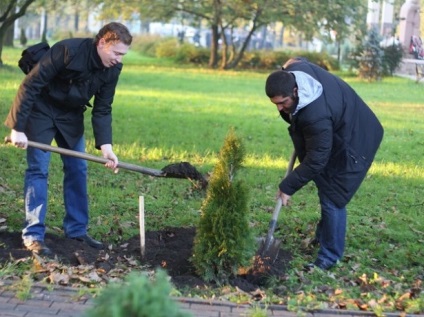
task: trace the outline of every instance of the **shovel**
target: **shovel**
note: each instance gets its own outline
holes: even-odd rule
[[[184,162],[167,165],[163,169],[159,170],[122,162],[119,162],[117,167],[156,177],[181,178],[186,178],[190,180],[196,180],[201,182],[203,188],[207,187],[207,182],[203,175],[196,170],[190,163]],[[32,141],[28,141],[28,146],[30,146],[42,150],[79,158],[90,161],[104,164],[109,161],[108,159],[86,153],[49,145]],[[8,135],[5,139],[5,143],[11,143],[11,139]]]
[[[270,220],[269,226],[268,233],[265,240],[261,239],[261,245],[259,249],[258,253],[261,258],[267,258],[276,259],[278,254],[281,242],[280,240],[274,238],[273,236],[278,218],[282,205],[282,199],[279,197],[277,200],[272,217],[271,222]],[[293,168],[296,158],[296,153],[294,150],[289,161],[288,167],[285,174],[285,178],[292,172]]]

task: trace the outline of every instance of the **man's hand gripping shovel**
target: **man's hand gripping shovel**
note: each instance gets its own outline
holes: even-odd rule
[[[259,256],[263,259],[267,258],[272,260],[273,263],[277,257],[280,248],[281,240],[275,239],[273,235],[275,230],[278,218],[282,205],[282,201],[280,197],[277,200],[275,208],[269,226],[268,233],[265,239],[261,238],[261,244],[258,252]],[[296,158],[296,153],[294,150],[289,161],[288,167],[286,171],[285,177],[291,173],[293,169]]]

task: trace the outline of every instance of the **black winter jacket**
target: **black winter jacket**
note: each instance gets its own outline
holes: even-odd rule
[[[290,123],[289,130],[300,163],[293,172],[286,177],[280,184],[280,190],[289,195],[293,194],[311,180],[315,182],[319,191],[330,199],[340,208],[346,206],[359,187],[372,163],[383,136],[383,128],[375,115],[365,103],[347,83],[318,66],[300,58],[290,60],[282,67],[287,71],[300,71],[308,74],[322,84],[323,91],[320,97],[293,115],[291,119],[284,112],[280,112],[284,120]]]
[[[84,132],[84,121],[83,114],[90,100],[94,96],[92,115],[92,123],[96,147],[112,143],[112,104],[118,79],[122,68],[122,63],[110,68],[104,67],[98,54],[97,49],[91,38],[69,39],[58,42],[44,55],[40,61],[24,79],[20,86],[5,123],[10,128],[27,134],[28,139],[35,141],[50,144],[57,130],[61,133],[71,148],[80,139]]]

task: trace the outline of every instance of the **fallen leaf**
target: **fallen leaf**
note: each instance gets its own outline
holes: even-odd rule
[[[100,278],[99,275],[95,272],[94,271],[88,274],[88,279],[89,277],[90,281],[97,282],[103,281],[102,280],[101,276]]]
[[[252,297],[257,301],[264,299],[266,296],[265,292],[261,290],[259,288],[255,290],[256,291],[251,292]]]
[[[387,299],[387,297],[385,293],[378,301],[379,305],[380,304],[384,303]]]
[[[374,308],[378,306],[378,304],[376,300],[373,299],[369,301],[368,302],[369,307]]]
[[[78,276],[78,279],[83,282],[86,283],[90,283],[91,281],[90,279],[84,276]]]
[[[343,293],[343,290],[341,289],[336,289],[334,293],[334,295],[339,295]]]
[[[405,293],[398,298],[398,301],[402,301],[406,299],[409,299],[411,294],[409,293],[411,292],[406,292],[408,293]]]
[[[68,285],[69,283],[70,277],[68,274],[64,274],[52,272],[49,276],[50,283],[58,285]]]

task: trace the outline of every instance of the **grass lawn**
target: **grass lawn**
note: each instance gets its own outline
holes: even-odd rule
[[[314,260],[313,256],[305,253],[301,246],[312,237],[319,217],[319,207],[315,186],[311,183],[293,196],[291,205],[281,211],[276,235],[294,255],[290,270],[284,279],[273,282],[284,285],[286,302],[293,307],[309,305],[313,303],[344,301],[349,309],[353,298],[362,300],[376,312],[398,310],[397,299],[423,279],[424,239],[424,102],[424,85],[404,78],[385,78],[382,82],[368,83],[346,74],[339,74],[352,86],[377,114],[385,129],[384,140],[364,183],[348,207],[348,228],[345,260],[329,274],[316,272],[306,278],[300,273],[303,263]],[[230,127],[234,127],[246,146],[246,161],[240,175],[250,187],[251,225],[257,236],[266,236],[278,184],[285,172],[292,149],[286,126],[264,93],[264,83],[269,72],[237,72],[178,67],[142,57],[131,51],[124,59],[124,67],[117,90],[113,110],[114,150],[121,161],[159,169],[171,163],[188,161],[204,174],[212,170],[219,150]],[[123,170],[114,174],[99,164],[89,162],[89,189],[91,213],[90,234],[115,242],[138,233],[138,196],[145,196],[146,230],[174,226],[194,226],[199,219],[204,193],[187,180],[151,177]],[[20,231],[23,220],[22,199],[23,176],[25,169],[25,151],[0,143],[0,218],[6,219],[7,230]],[[6,66],[0,69],[0,119],[5,118],[23,75],[16,65],[21,50],[6,48],[2,56]],[[52,153],[48,223],[51,230],[62,227],[63,207],[61,192],[61,168],[59,156]],[[424,291],[417,298],[406,301],[402,309],[411,313],[424,311]],[[88,109],[86,117],[87,152],[100,155],[94,148]],[[320,290],[322,284],[341,291],[331,296]],[[6,136],[10,131],[1,125],[0,136]]]

